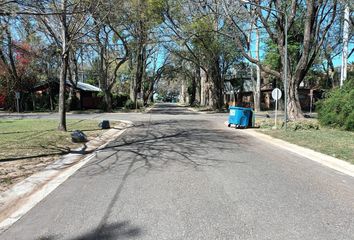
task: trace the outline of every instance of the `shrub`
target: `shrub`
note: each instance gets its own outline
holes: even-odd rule
[[[325,98],[317,104],[319,110],[318,112],[318,116],[320,124],[323,125],[354,131],[354,79],[352,79],[347,81],[343,87],[335,89],[327,93]]]
[[[132,109],[136,106],[134,106],[134,102],[130,99],[128,99],[125,103],[124,107],[127,109]]]
[[[135,109],[136,107],[135,103],[130,99],[128,99],[125,103],[124,107],[127,109]],[[140,101],[138,101],[137,103],[137,107],[139,110],[142,106],[143,108],[143,103]]]
[[[314,120],[304,119],[306,120],[301,120],[289,122],[288,121],[287,128],[294,131],[301,130],[319,130],[319,125],[317,121],[318,120]],[[283,127],[284,127],[284,122],[283,125],[282,123]]]
[[[129,98],[129,95],[125,94],[113,94],[112,99],[112,107],[115,109],[124,107]]]
[[[261,128],[270,128],[274,127],[275,123],[274,119],[266,118],[262,119],[264,118],[256,118],[256,122],[255,125],[260,127]]]

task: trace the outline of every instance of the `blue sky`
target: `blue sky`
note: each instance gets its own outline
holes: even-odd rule
[[[341,54],[339,55],[335,58],[334,59],[334,65],[337,66],[341,66],[342,63],[341,62],[342,55]],[[354,63],[354,54],[352,54],[352,55],[348,60],[349,65],[350,63]],[[349,46],[349,53],[351,50],[352,48],[353,50],[354,44],[351,44],[351,46]]]

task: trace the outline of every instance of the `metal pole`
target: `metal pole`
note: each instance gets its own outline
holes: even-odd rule
[[[285,125],[285,130],[287,129],[287,125],[288,115],[287,111],[288,105],[288,88],[287,90],[288,86],[288,21],[286,12],[283,12],[285,19],[285,44],[284,63],[284,105],[285,105],[284,109],[285,113],[284,117]]]
[[[313,97],[313,94],[314,93],[310,92],[310,117],[312,113]]]
[[[16,105],[17,111],[19,114],[20,111],[19,104],[19,100],[20,99],[16,98]]]
[[[275,108],[275,129],[277,129],[277,119],[278,105],[278,90],[276,93]]]

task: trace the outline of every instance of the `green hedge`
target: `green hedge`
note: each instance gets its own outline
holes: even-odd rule
[[[319,121],[321,125],[344,129],[347,130],[354,131],[354,78],[349,79],[342,88],[337,88],[327,93],[325,98],[317,104],[319,109],[318,114]]]

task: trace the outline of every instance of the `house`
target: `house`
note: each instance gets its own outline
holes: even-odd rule
[[[101,89],[97,87],[87,83],[79,82],[74,86],[71,82],[67,81],[66,84],[66,91],[68,92],[72,91],[76,100],[77,100],[71,108],[72,109],[96,109],[100,108],[100,106],[102,99],[99,95]],[[43,82],[37,85],[34,89],[35,95],[40,96],[49,95],[54,96],[58,95],[59,91],[59,83],[56,79],[51,81]]]
[[[247,107],[254,108],[253,83],[249,71],[251,70],[247,69],[245,70],[240,70],[232,77],[230,77],[224,81],[224,96],[225,102],[230,106],[234,106]],[[264,74],[262,74],[261,85],[261,110],[271,110],[275,108],[275,102],[272,98],[272,92],[277,86],[281,89],[275,80],[273,80]],[[298,90],[301,107],[304,111],[314,110],[314,103],[318,100],[322,98],[323,94],[323,90],[315,87],[303,86]],[[280,105],[280,110],[282,107]]]
[[[101,91],[101,89],[95,86],[86,83],[80,82],[79,81],[74,89],[77,99],[79,99],[80,103],[81,109],[95,109],[100,108],[100,104],[102,100],[102,97],[98,96]],[[71,83],[67,82],[68,86],[72,87]]]

